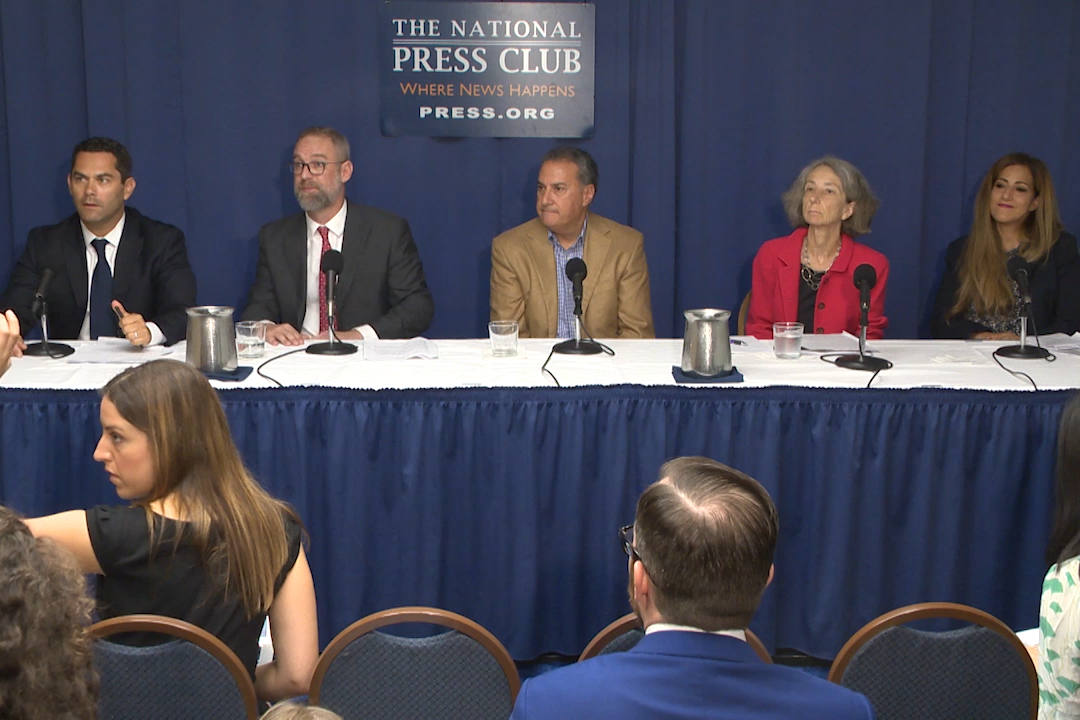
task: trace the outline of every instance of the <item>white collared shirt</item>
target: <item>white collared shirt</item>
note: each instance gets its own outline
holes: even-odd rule
[[[115,275],[116,256],[125,225],[126,217],[126,212],[119,220],[112,230],[103,236],[94,235],[80,219],[80,226],[84,240],[87,266],[87,296],[86,308],[78,339],[83,340],[90,340],[90,295],[93,277],[98,261],[98,253],[91,243],[100,236],[106,240],[105,257],[110,269],[110,274]],[[165,336],[155,322],[145,322],[151,334],[149,345],[159,345],[165,341]]]
[[[746,642],[746,634],[744,629],[724,630],[710,632],[699,628],[668,623],[654,623],[645,629],[645,634],[650,634],[655,632],[676,631],[704,633],[729,636]]]
[[[324,226],[328,229],[329,248],[341,252],[346,221],[348,203],[345,199],[341,208],[326,224],[316,223],[309,215],[305,214],[307,233],[307,275],[304,319],[301,331],[314,337],[319,335],[320,319],[319,292],[323,281],[321,269],[322,251],[322,237],[317,228]],[[378,339],[377,333],[367,324],[356,329],[366,338]]]

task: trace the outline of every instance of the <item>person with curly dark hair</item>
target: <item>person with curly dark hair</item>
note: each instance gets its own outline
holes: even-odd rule
[[[89,631],[93,603],[87,594],[85,579],[72,555],[52,540],[35,538],[25,523],[10,509],[0,506],[0,618],[0,717],[10,720],[92,720],[97,717],[96,708],[98,681],[93,669]]]

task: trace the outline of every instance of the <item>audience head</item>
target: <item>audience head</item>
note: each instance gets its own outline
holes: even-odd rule
[[[832,156],[823,156],[804,167],[790,187],[782,196],[783,205],[788,218],[793,227],[806,227],[812,224],[827,224],[838,221],[841,225],[841,232],[853,238],[870,233],[873,218],[879,206],[879,201],[862,173],[851,163]],[[815,206],[808,219],[807,214],[811,205]],[[833,195],[837,189],[843,196]]]
[[[0,506],[0,666],[0,717],[12,720],[89,720],[96,717],[97,678],[92,667],[91,641],[88,631],[93,604],[86,592],[85,580],[73,556],[51,540],[35,538],[25,524],[10,509]]]
[[[351,177],[353,171],[348,140],[337,130],[327,127],[310,127],[301,132],[296,142],[291,163],[294,180],[294,191],[298,202],[305,212],[319,214],[322,210],[330,213],[328,217],[322,218],[320,222],[328,221],[339,209],[344,198],[344,185]]]
[[[595,195],[598,184],[598,168],[596,162],[585,150],[572,146],[560,146],[548,151],[542,158],[537,187],[537,211],[539,219],[546,228],[557,235],[577,235],[581,230],[589,207]]]
[[[134,191],[136,183],[132,175],[132,162],[130,154],[124,145],[110,138],[92,137],[78,144],[73,148],[71,168],[67,182],[77,212],[84,224],[95,234],[104,235],[114,228],[124,212],[124,204]]]
[[[161,359],[125,370],[103,387],[101,409],[102,436],[93,457],[103,464],[120,496],[150,510],[156,503],[169,503],[177,516],[189,522],[196,547],[204,548],[208,561],[222,563],[220,570],[227,588],[239,593],[249,616],[268,609],[273,597],[276,578],[289,553],[283,522],[285,513],[299,523],[299,518],[288,506],[270,497],[249,474],[232,440],[222,405],[206,378],[192,366],[178,361]]]
[[[625,548],[630,556],[631,604],[645,623],[666,622],[713,631],[747,627],[772,576],[772,562],[778,534],[778,513],[767,491],[751,477],[706,457],[684,457],[669,461],[660,469],[660,480],[647,487],[638,500],[632,542]]]
[[[1055,507],[1054,519],[1045,559],[1048,564],[1060,563],[1080,555],[1080,393],[1077,393],[1066,406],[1062,414],[1058,435],[1056,464]]]
[[[292,701],[284,701],[276,704],[261,716],[260,720],[343,720],[341,716],[327,709],[316,706],[305,706]]]

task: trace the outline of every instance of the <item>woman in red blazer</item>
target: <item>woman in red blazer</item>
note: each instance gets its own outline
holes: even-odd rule
[[[889,264],[884,255],[853,239],[868,232],[879,202],[861,172],[849,163],[830,155],[809,163],[782,198],[789,219],[796,230],[790,235],[770,240],[763,244],[753,262],[752,291],[745,332],[759,338],[772,338],[772,323],[783,321],[803,322],[806,333],[858,333],[860,320],[859,293],[853,282],[853,273],[859,265],[868,264],[876,270],[877,280],[871,292],[867,338],[881,339],[888,322],[884,314],[884,303]]]

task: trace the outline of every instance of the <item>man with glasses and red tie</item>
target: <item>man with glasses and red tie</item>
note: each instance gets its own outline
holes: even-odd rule
[[[630,605],[645,627],[645,636],[631,650],[603,655],[528,679],[521,688],[511,720],[540,720],[548,718],[707,718],[723,720],[803,719],[816,720],[871,719],[875,715],[866,697],[796,669],[764,663],[745,641],[745,631],[773,574],[773,558],[778,532],[777,510],[765,489],[751,477],[705,457],[685,457],[669,461],[661,468],[659,481],[646,488],[638,500],[635,524],[619,530],[628,561]]]
[[[46,274],[52,274],[44,293],[50,339],[96,339],[100,337],[125,337],[134,345],[142,346],[174,343],[186,338],[186,309],[195,303],[196,281],[188,260],[184,235],[178,228],[148,218],[125,204],[135,190],[131,156],[125,145],[109,138],[93,137],[74,146],[67,184],[77,212],[58,224],[31,230],[24,250],[0,299],[0,310],[13,309],[25,334],[37,325],[35,297]]]
[[[339,339],[385,338],[410,338],[422,334],[429,326],[434,313],[433,298],[426,284],[422,263],[406,220],[385,211],[348,202],[343,188],[353,173],[348,140],[332,127],[311,127],[299,135],[289,167],[293,175],[295,196],[304,212],[265,225],[259,232],[259,256],[255,278],[241,319],[270,321],[266,340],[272,344],[300,345],[308,338],[328,338],[325,287],[321,272],[323,253],[333,249],[341,253],[343,265],[338,276],[335,299],[336,335]]]

